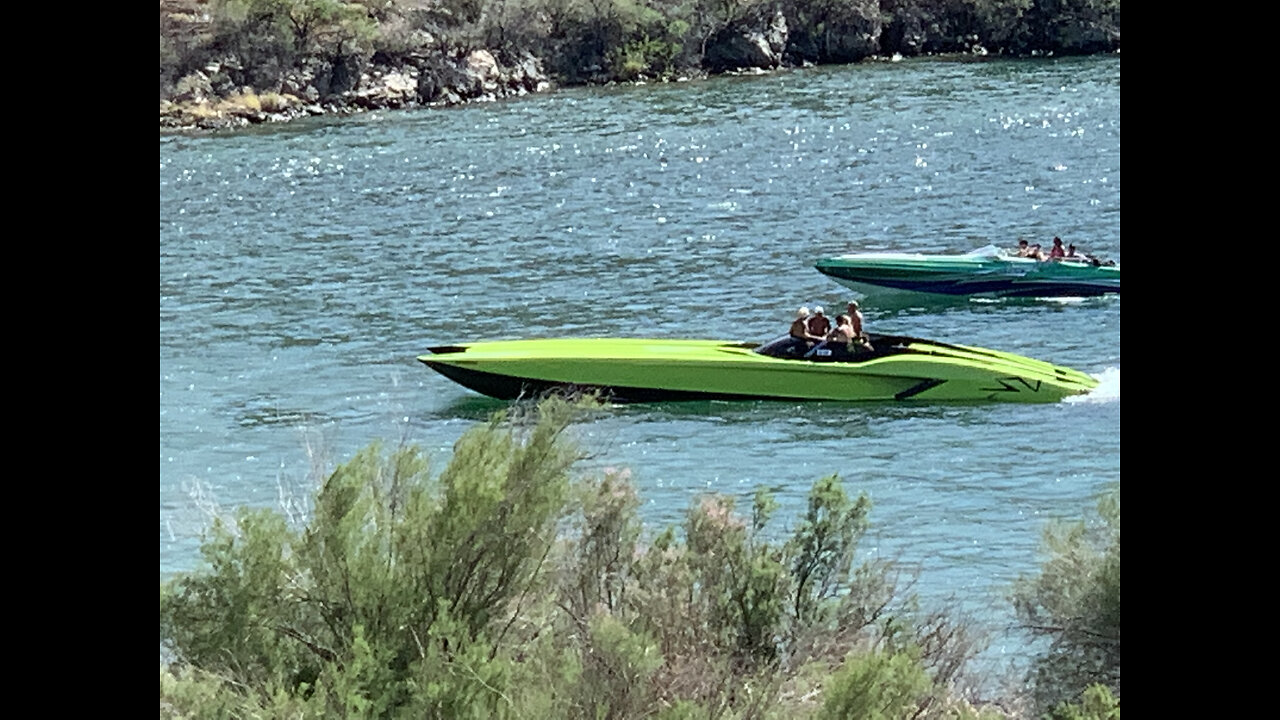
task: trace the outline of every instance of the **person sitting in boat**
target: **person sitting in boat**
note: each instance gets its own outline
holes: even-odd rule
[[[1083,252],[1077,252],[1075,244],[1069,244],[1064,259],[1081,261],[1090,263],[1095,266],[1114,266],[1115,262],[1111,260],[1104,261],[1097,257]]]
[[[808,307],[802,307],[797,310],[795,320],[791,323],[789,334],[792,340],[795,341],[797,347],[806,350],[810,348],[816,343],[822,340],[822,336],[816,336],[810,333],[808,329],[808,321],[810,314]]]
[[[825,360],[838,360],[847,358],[855,349],[862,347],[854,342],[854,336],[849,317],[841,314],[836,321],[836,326],[828,331],[823,337],[822,341],[804,354],[804,358],[818,361]]]
[[[1026,239],[1020,239],[1017,253],[1017,257],[1031,258],[1042,261],[1048,258],[1041,250],[1041,244],[1028,245]]]
[[[1101,264],[1098,258],[1078,250],[1074,244],[1069,244],[1063,259],[1091,263],[1096,266]]]
[[[832,329],[830,320],[825,315],[823,306],[816,306],[813,310],[813,314],[808,318],[806,322],[808,333],[812,336],[819,338],[825,338]]]
[[[1048,256],[1050,260],[1061,260],[1067,255],[1060,238],[1055,236],[1053,239],[1053,244]]]
[[[840,316],[849,318],[849,328],[848,333],[852,343],[859,345],[869,351],[874,349],[869,340],[868,336],[863,329],[863,316],[856,301],[850,300],[847,305],[847,315]]]
[[[860,344],[855,344],[857,336],[852,327],[852,321],[849,315],[842,314],[837,317],[836,326],[826,336],[826,341],[829,346],[834,346],[841,347],[849,352],[853,352],[856,347],[860,347]]]

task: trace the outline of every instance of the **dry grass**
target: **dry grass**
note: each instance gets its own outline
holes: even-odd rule
[[[300,99],[292,95],[275,93],[268,92],[257,97],[262,111],[270,113],[284,112],[300,104]]]

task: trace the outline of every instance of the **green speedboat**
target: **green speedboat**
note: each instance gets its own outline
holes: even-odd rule
[[[931,255],[915,253],[858,253],[823,259],[814,264],[818,271],[844,285],[860,292],[867,292],[869,288],[881,288],[946,295],[977,295],[999,297],[1087,297],[1120,293],[1120,265],[1087,257],[1045,261],[1017,256],[991,245],[960,255]]]
[[[902,336],[871,334],[871,349],[823,344],[812,347],[786,336],[764,344],[703,340],[621,339],[537,339],[472,343],[434,347],[417,359],[446,377],[479,393],[502,399],[529,397],[554,389],[598,390],[614,400],[638,402],[702,399],[754,399],[852,401],[969,401],[1052,402],[1090,391],[1099,383],[1086,373],[1014,354]]]

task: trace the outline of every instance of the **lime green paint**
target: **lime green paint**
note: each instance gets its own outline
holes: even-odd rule
[[[994,400],[1017,402],[1051,402],[1093,389],[1098,382],[1085,373],[1018,355],[963,346],[942,346],[919,340],[907,346],[926,354],[902,353],[853,362],[817,362],[767,357],[731,341],[593,338],[496,341],[463,345],[467,352],[422,355],[418,360],[529,380],[589,386],[647,388],[672,391],[817,400],[887,400],[930,379],[946,381],[911,397],[915,401]]]

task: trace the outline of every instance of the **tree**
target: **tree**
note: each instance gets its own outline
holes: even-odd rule
[[[369,49],[378,28],[365,5],[339,0],[219,0],[215,7],[214,35],[205,51],[220,59],[232,59],[232,63],[224,63],[224,69],[233,75],[232,84],[264,89],[277,85],[285,74],[314,61],[326,63],[334,77],[325,85],[336,91],[346,90],[352,83],[350,64]]]
[[[1099,522],[1054,522],[1046,530],[1043,543],[1049,556],[1037,576],[1020,578],[1014,592],[1014,604],[1022,626],[1034,636],[1047,641],[1048,647],[1031,668],[1036,706],[1046,710],[1062,702],[1076,700],[1090,685],[1103,684],[1119,699],[1120,691],[1120,493],[1118,483],[1098,501]]]

